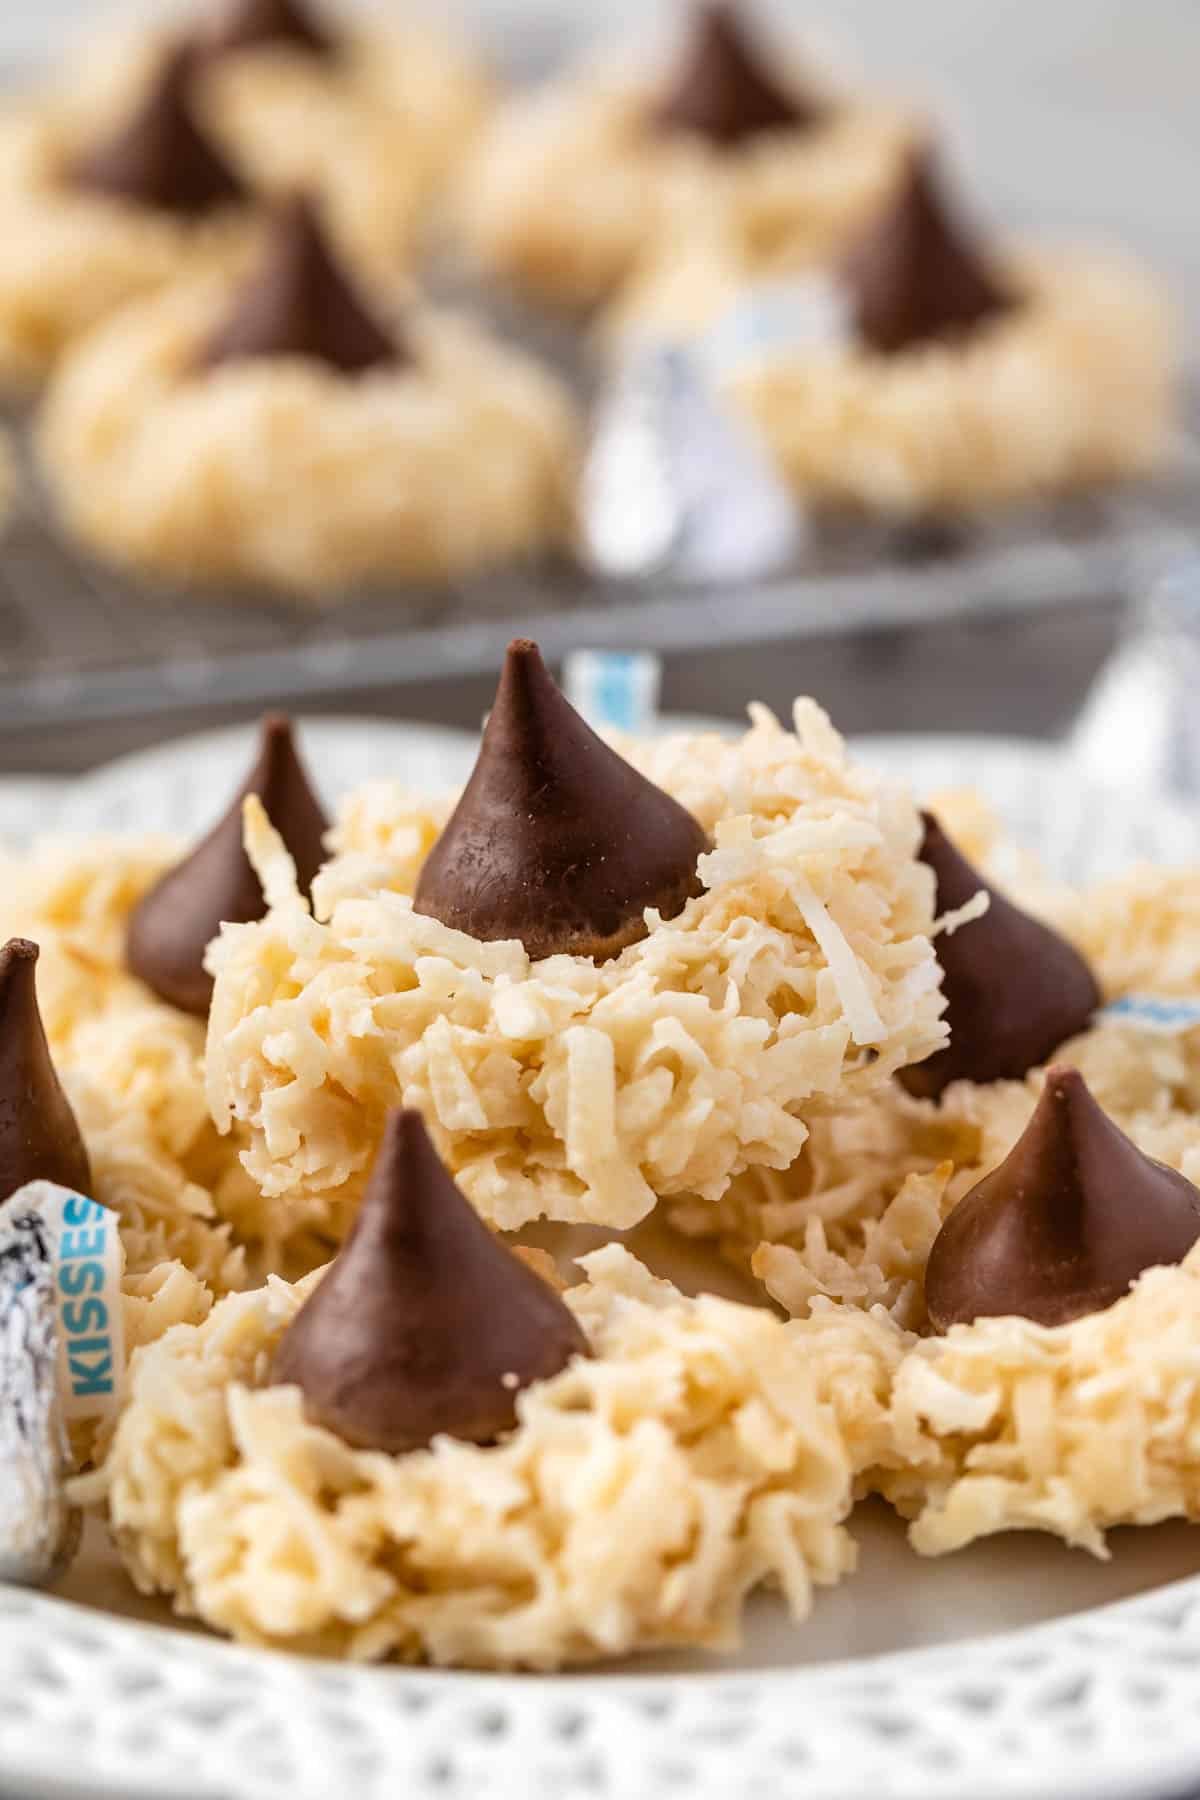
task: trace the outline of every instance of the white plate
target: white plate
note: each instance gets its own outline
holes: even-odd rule
[[[1010,1535],[935,1563],[916,1560],[888,1509],[873,1502],[855,1517],[863,1555],[859,1575],[820,1599],[814,1621],[797,1630],[769,1597],[752,1605],[743,1652],[713,1661],[687,1655],[659,1656],[596,1674],[547,1678],[350,1668],[237,1649],[170,1621],[165,1608],[131,1595],[98,1529],[56,1598],[0,1588],[0,1786],[16,1782],[22,1795],[171,1795],[173,1800],[323,1800],[341,1790],[359,1800],[453,1800],[485,1794],[504,1800],[732,1800],[733,1795],[803,1800],[1157,1800],[1199,1783],[1200,1535],[1183,1523],[1114,1534],[1112,1562],[1103,1565],[1043,1537]],[[860,753],[923,790],[973,783],[991,799],[1016,834],[1060,876],[1083,880],[1136,857],[1200,862],[1200,825],[1172,803],[1078,782],[1060,752],[1007,740],[888,738],[864,740]],[[46,790],[0,789],[0,826],[16,831],[39,814],[74,829],[202,829],[243,772],[253,733],[239,730],[187,741],[103,770],[48,799]],[[329,798],[361,778],[388,772],[435,786],[461,780],[471,761],[469,737],[369,722],[318,721],[302,729],[307,755]]]

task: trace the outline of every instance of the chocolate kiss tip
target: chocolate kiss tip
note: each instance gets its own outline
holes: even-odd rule
[[[76,1118],[60,1083],[49,1050],[37,1000],[35,976],[40,947],[27,939],[14,938],[0,949],[0,1203],[26,1183],[40,1178],[88,1195],[91,1188],[90,1164]]]
[[[113,136],[79,158],[68,173],[71,186],[185,217],[197,217],[246,200],[246,188],[202,130],[194,117],[189,92],[196,57],[191,47],[182,43],[169,52],[151,89],[134,114]]]
[[[421,870],[413,908],[481,941],[520,940],[534,961],[560,952],[604,960],[646,935],[644,911],[651,907],[672,918],[701,890],[696,861],[710,847],[701,826],[682,806],[647,780],[596,735],[563,696],[548,672],[535,644],[519,638],[510,645],[474,771],[449,822]]]
[[[1103,999],[1090,968],[1073,946],[992,889],[965,859],[932,816],[926,812],[920,859],[935,872],[938,915],[959,909],[983,889],[991,896],[987,913],[936,940],[950,1033],[949,1047],[899,1073],[902,1085],[917,1098],[937,1099],[954,1080],[982,1082],[1022,1078],[1086,1027]]]
[[[874,349],[888,355],[927,341],[959,338],[1015,305],[1015,299],[966,231],[951,216],[942,197],[932,154],[925,148],[913,153],[895,195],[870,223],[844,259],[841,273],[860,337]]]
[[[209,60],[250,48],[271,44],[288,45],[321,56],[331,55],[336,49],[336,40],[299,0],[231,0],[213,26],[199,35],[198,44],[201,55]]]
[[[204,952],[224,922],[247,923],[264,917],[266,904],[259,879],[246,855],[243,842],[243,800],[256,794],[296,864],[298,881],[306,894],[324,859],[323,840],[328,824],[296,751],[289,719],[274,714],[263,721],[258,758],[224,816],[194,850],[147,892],[131,916],[126,937],[126,965],[160,997],[181,1010],[205,1017],[211,1000],[213,980],[203,967]]]
[[[1047,1072],[1043,1092],[1029,1125],[1005,1161],[973,1189],[949,1215],[934,1243],[925,1276],[926,1305],[936,1330],[985,1316],[1023,1316],[1045,1326],[1061,1325],[1114,1304],[1147,1267],[1180,1263],[1200,1237],[1200,1192],[1180,1174],[1144,1155],[1100,1108],[1077,1069],[1055,1065]]]
[[[423,1448],[440,1434],[487,1444],[516,1425],[516,1393],[534,1382],[549,1379],[590,1348],[577,1321],[557,1293],[517,1259],[483,1224],[437,1157],[421,1116],[412,1110],[391,1113],[356,1223],[341,1253],[282,1338],[275,1355],[272,1380],[301,1387],[309,1416],[356,1447],[398,1454]]]
[[[808,130],[822,122],[826,110],[810,96],[777,84],[743,25],[734,6],[724,3],[709,3],[698,8],[680,65],[651,115],[651,124],[659,131],[692,133],[726,149],[736,146],[766,132]]]
[[[309,199],[298,194],[277,208],[260,268],[254,272],[200,357],[201,366],[210,367],[244,360],[296,356],[315,360],[351,376],[384,365],[406,364],[409,355],[374,320],[332,251]]]

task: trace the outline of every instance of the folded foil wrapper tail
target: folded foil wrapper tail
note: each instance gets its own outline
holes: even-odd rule
[[[52,1224],[36,1211],[0,1209],[0,1580],[37,1586],[52,1580],[69,1561],[78,1542],[80,1522],[65,1493],[69,1451],[58,1369],[57,1245]]]
[[[805,539],[805,520],[752,428],[724,399],[698,355],[683,345],[639,347],[624,362],[599,406],[581,493],[581,532],[586,556],[595,571],[618,581],[660,576],[705,584],[766,578],[792,562]]]
[[[851,327],[846,298],[832,279],[810,275],[750,284],[700,335],[678,341],[632,336],[599,402],[581,496],[583,545],[595,570],[617,580],[662,576],[703,584],[762,580],[796,569],[812,538],[811,512],[783,477],[754,425],[730,397],[730,382],[779,356],[826,355],[850,343]]]

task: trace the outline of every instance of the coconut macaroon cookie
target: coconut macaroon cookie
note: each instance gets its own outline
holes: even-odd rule
[[[251,243],[247,188],[236,168],[208,135],[195,107],[192,56],[178,47],[157,66],[154,79],[137,100],[104,124],[80,123],[54,104],[28,105],[0,119],[0,192],[5,228],[0,241],[0,381],[23,385],[42,377],[68,345],[119,306],[152,292],[190,268],[237,263]]]
[[[816,1125],[800,1159],[786,1172],[754,1171],[736,1181],[716,1209],[705,1202],[681,1202],[673,1211],[675,1225],[690,1234],[718,1237],[732,1261],[752,1269],[788,1311],[802,1315],[816,1296],[887,1307],[906,1325],[927,1327],[924,1281],[931,1248],[950,1211],[1008,1156],[1035,1114],[1051,1062],[1079,1070],[1100,1107],[1140,1150],[1193,1182],[1200,1180],[1200,1033],[1193,1027],[1172,1035],[1142,1029],[1103,1004],[1140,994],[1194,997],[1200,990],[1193,875],[1187,872],[1142,870],[1075,895],[1036,880],[1021,883],[1019,908],[973,870],[938,823],[927,822],[922,852],[936,872],[939,910],[955,926],[935,938],[944,976],[950,1046],[892,1081],[870,1103]],[[977,894],[987,895],[987,910],[979,914]]]
[[[493,1238],[438,1164],[418,1116],[394,1114],[353,1234],[331,1268],[294,1288],[280,1282],[220,1304],[205,1324],[181,1327],[137,1359],[130,1398],[104,1468],[76,1488],[78,1498],[103,1501],[128,1570],[142,1590],[170,1593],[177,1609],[248,1642],[349,1656],[548,1669],[675,1643],[717,1648],[735,1641],[745,1595],[765,1581],[779,1586],[795,1619],[809,1614],[815,1590],[852,1570],[855,1548],[843,1524],[853,1502],[855,1474],[881,1453],[887,1392],[907,1339],[887,1318],[834,1310],[802,1324],[707,1296],[689,1301],[615,1245],[585,1260],[586,1283],[560,1297]]]
[[[899,517],[957,514],[1145,472],[1163,458],[1171,428],[1172,323],[1165,293],[1149,273],[1119,256],[1079,252],[995,253],[978,242],[948,207],[933,156],[925,147],[901,161],[886,199],[822,280],[800,279],[805,250],[779,250],[770,262],[752,255],[729,232],[708,232],[664,250],[623,294],[609,327],[615,340],[684,335],[698,340],[723,386],[756,424],[793,487],[818,505]]]
[[[464,247],[477,263],[544,301],[571,308],[590,306],[610,295],[647,253],[711,220],[720,220],[757,255],[767,256],[784,239],[816,263],[835,253],[886,194],[911,133],[907,119],[871,100],[827,91],[807,69],[754,43],[746,19],[725,0],[703,0],[684,22],[684,39],[672,64],[649,74],[629,66],[596,66],[562,77],[537,95],[516,97],[492,119],[465,172],[459,213]]]
[[[234,1236],[246,1205],[257,1218],[257,1195],[237,1159],[237,1139],[217,1135],[208,1113],[201,1065],[210,981],[203,968],[205,948],[224,918],[261,918],[267,902],[241,847],[241,804],[245,793],[262,797],[308,881],[319,867],[325,821],[297,757],[286,719],[266,720],[260,750],[226,817],[180,862],[182,846],[168,838],[109,837],[48,839],[3,861],[4,889],[0,931],[34,938],[41,948],[37,985],[46,1040],[84,1137],[96,1180],[95,1197],[119,1214],[129,1274],[141,1275],[176,1257],[216,1293],[244,1285],[246,1255]],[[301,1273],[324,1258],[292,1238]],[[174,927],[165,949],[161,921],[165,910]],[[275,1267],[270,1246],[254,1246]]]
[[[64,1083],[54,1062],[39,1008],[36,975],[40,947],[29,939],[11,938],[0,950],[0,1204],[31,1183],[48,1182],[93,1199],[118,1215],[124,1261],[121,1286],[127,1336],[131,1346],[149,1342],[172,1324],[203,1320],[212,1301],[208,1282],[221,1289],[241,1284],[242,1263],[224,1232],[203,1217],[211,1205],[156,1142],[146,1117],[76,1074]],[[93,1440],[84,1432],[76,1445],[84,1453]]]
[[[1050,1069],[1034,1116],[1008,1157],[950,1212],[929,1256],[924,1286],[931,1319],[946,1335],[916,1349],[897,1373],[891,1422],[901,1467],[881,1477],[881,1490],[915,1518],[911,1536],[917,1549],[937,1555],[999,1530],[1039,1527],[1102,1555],[1106,1528],[1200,1514],[1200,1474],[1195,1445],[1200,1388],[1193,1347],[1200,1314],[1200,1191],[1180,1174],[1143,1154],[1103,1114],[1077,1070]]]
[[[1143,869],[1075,895],[1035,880],[1021,885],[1025,912],[977,875],[940,826],[929,822],[922,851],[937,871],[939,910],[960,921],[935,939],[944,974],[950,1047],[909,1070],[866,1105],[816,1125],[798,1162],[787,1172],[754,1171],[735,1182],[718,1207],[684,1201],[674,1211],[674,1222],[688,1233],[718,1236],[731,1260],[754,1269],[777,1301],[801,1315],[818,1295],[864,1305],[884,1304],[905,1323],[927,1329],[925,1268],[943,1223],[965,1197],[1004,1163],[1044,1103],[1049,1063],[1076,1070],[1109,1120],[1145,1155],[1195,1184],[1200,1178],[1200,1033],[1186,1021],[1174,1035],[1138,1026],[1137,995],[1194,998],[1200,989],[1194,874]],[[963,894],[986,893],[987,912],[960,904]]]
[[[266,249],[249,275],[184,284],[126,311],[92,334],[64,364],[47,400],[40,434],[44,466],[65,522],[91,549],[115,562],[188,579],[276,584],[319,603],[352,583],[381,579],[443,579],[546,549],[566,536],[576,443],[572,408],[558,382],[531,359],[502,345],[467,320],[410,302],[407,294],[361,293],[338,259],[308,201],[297,197],[279,209]]]
[[[1081,896],[1042,894],[1046,910],[1090,951],[1104,993],[1144,998],[1080,1028],[1088,988],[1063,941],[1010,904],[975,919],[936,939],[946,972],[951,1049],[929,1060],[933,1079],[894,1084],[870,1106],[816,1129],[792,1172],[743,1176],[721,1203],[730,1254],[740,1246],[773,1297],[797,1315],[825,1310],[829,1295],[858,1306],[880,1306],[925,1333],[897,1365],[887,1420],[888,1446],[869,1482],[912,1519],[911,1541],[922,1554],[943,1554],[996,1531],[1041,1528],[1102,1556],[1108,1528],[1200,1514],[1195,1438],[1200,1392],[1194,1354],[1200,1275],[1200,1033],[1189,1021],[1199,989],[1194,873],[1141,871]],[[998,1080],[995,1061],[1047,1055],[1039,1043],[1072,1028],[1052,1067]],[[942,831],[926,834],[938,867],[939,905],[964,877]],[[1139,1007],[1160,1016],[1170,996],[1191,998],[1175,1034],[1136,1025]],[[695,1203],[680,1221],[692,1230],[711,1229],[712,1208]],[[1014,1037],[1017,1000],[1028,1024]],[[992,1017],[1001,1029],[990,1042],[983,1022]]]
[[[195,102],[208,132],[256,192],[279,195],[303,185],[319,194],[339,236],[362,259],[377,258],[388,268],[413,248],[431,198],[470,141],[486,109],[488,84],[466,48],[420,21],[395,16],[373,21],[326,0],[191,0],[180,26],[195,62]],[[93,129],[122,114],[155,79],[175,40],[144,27],[97,35],[62,79],[48,102],[71,130]]]
[[[665,1194],[700,1194],[715,1203],[742,1168],[790,1166],[807,1138],[810,1117],[845,1107],[945,1041],[931,940],[933,880],[916,858],[921,826],[908,796],[855,768],[819,707],[798,701],[791,732],[760,708],[741,740],[678,737],[612,749],[594,735],[558,692],[532,644],[511,646],[474,775],[458,804],[383,787],[350,800],[331,839],[338,852],[314,882],[312,912],[296,889],[289,860],[250,807],[248,846],[273,904],[262,923],[226,929],[208,957],[216,977],[207,1053],[210,1105],[220,1127],[246,1131],[245,1166],[262,1194],[265,1235],[308,1228],[344,1236],[389,1110],[400,1103],[420,1109],[449,1168],[484,1218],[505,1229],[539,1218],[631,1227]]]

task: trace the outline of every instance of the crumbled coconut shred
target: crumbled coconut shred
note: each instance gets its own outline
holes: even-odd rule
[[[106,1501],[122,1555],[140,1588],[172,1593],[177,1608],[247,1641],[375,1660],[386,1655],[464,1665],[551,1668],[664,1644],[724,1647],[735,1641],[743,1596],[765,1581],[778,1586],[797,1620],[810,1613],[814,1591],[853,1569],[855,1548],[844,1527],[858,1471],[879,1458],[890,1383],[908,1342],[886,1318],[826,1309],[804,1325],[708,1296],[689,1301],[614,1245],[586,1259],[587,1284],[567,1293],[595,1353],[521,1396],[517,1431],[493,1448],[438,1439],[429,1451],[398,1457],[354,1450],[306,1421],[297,1389],[262,1387],[272,1348],[315,1278],[293,1289],[280,1282],[222,1303],[200,1327],[180,1327],[136,1360],[132,1398],[102,1472],[79,1486],[80,1499]]]
[[[1049,1329],[1018,1319],[983,1319],[915,1347],[897,1371],[890,1420],[896,1469],[878,1474],[879,1490],[913,1518],[910,1540],[924,1555],[944,1554],[994,1532],[1017,1529],[1048,1530],[1100,1557],[1106,1555],[1104,1533],[1117,1524],[1153,1524],[1169,1517],[1200,1517],[1200,1256],[1197,1249],[1182,1267],[1151,1270],[1124,1301],[1063,1328]]]
[[[168,839],[45,839],[25,854],[3,858],[0,940],[20,934],[40,944],[36,989],[49,1047],[81,1126],[92,1165],[97,1199],[119,1214],[128,1272],[138,1278],[177,1258],[217,1293],[243,1285],[244,1259],[221,1215],[236,1216],[251,1190],[231,1142],[219,1138],[208,1115],[202,1071],[203,1026],[159,1001],[123,968],[125,922],[135,903],[178,853]]]
[[[898,517],[964,513],[1144,471],[1159,464],[1170,448],[1175,325],[1167,295],[1152,272],[1107,254],[1066,252],[1012,257],[1006,278],[1023,303],[960,342],[926,343],[889,356],[848,343],[765,345],[726,362],[722,372],[731,398],[745,410],[788,479],[810,504],[856,508]],[[756,286],[797,272],[750,251],[736,234],[711,230],[670,236],[666,252],[648,259],[620,299],[608,328],[619,347],[628,337],[675,340],[711,330],[718,344],[740,305],[752,305]]]
[[[885,1028],[878,1012],[872,1003],[861,965],[842,932],[806,881],[798,876],[792,880],[791,891],[799,911],[826,959],[854,1040],[861,1045],[872,1045],[885,1036]]]
[[[934,936],[952,937],[961,927],[985,916],[989,908],[991,896],[983,889],[960,907],[939,916],[934,927]]]
[[[669,922],[648,913],[649,936],[604,965],[565,955],[531,963],[520,943],[480,943],[412,910],[411,886],[447,808],[378,786],[350,800],[335,831],[336,855],[315,882],[313,916],[300,902],[281,850],[251,816],[248,843],[274,899],[264,922],[226,928],[209,955],[216,982],[207,1049],[208,1102],[220,1129],[246,1129],[245,1166],[264,1196],[258,1234],[276,1243],[289,1231],[316,1230],[338,1239],[349,1223],[388,1108],[415,1104],[428,1118],[440,1152],[485,1218],[507,1230],[539,1217],[631,1227],[666,1193],[718,1199],[740,1170],[787,1167],[804,1147],[811,1113],[878,1090],[892,1071],[932,1052],[945,1038],[932,944],[932,877],[915,859],[920,827],[910,798],[848,764],[842,742],[815,704],[798,702],[792,734],[760,707],[740,742],[709,736],[621,746],[632,761],[696,815],[715,845],[698,867],[706,891]]]
[[[1029,1121],[1041,1090],[1044,1070],[1034,1070],[1025,1081],[954,1082],[936,1105],[910,1098],[895,1082],[830,1119],[815,1119],[803,1152],[789,1170],[750,1169],[734,1180],[716,1206],[687,1200],[672,1203],[671,1218],[685,1235],[714,1238],[732,1263],[750,1268],[787,1312],[801,1317],[822,1293],[851,1304],[885,1306],[904,1324],[917,1329],[924,1323],[923,1270],[935,1237],[951,1207],[1003,1160]],[[1018,876],[1008,890],[1029,910],[1056,925],[1085,951],[1109,1000],[1129,991],[1172,996],[1200,993],[1200,913],[1195,872],[1141,869],[1078,894],[1048,884],[1030,867],[1006,859]],[[1079,1067],[1100,1104],[1143,1151],[1200,1185],[1200,1029],[1172,1037],[1146,1036],[1127,1024],[1104,1020],[1056,1050],[1053,1060]],[[938,808],[958,838],[969,838],[985,865],[1007,858],[974,805],[956,801]],[[955,830],[961,812],[969,831]]]

